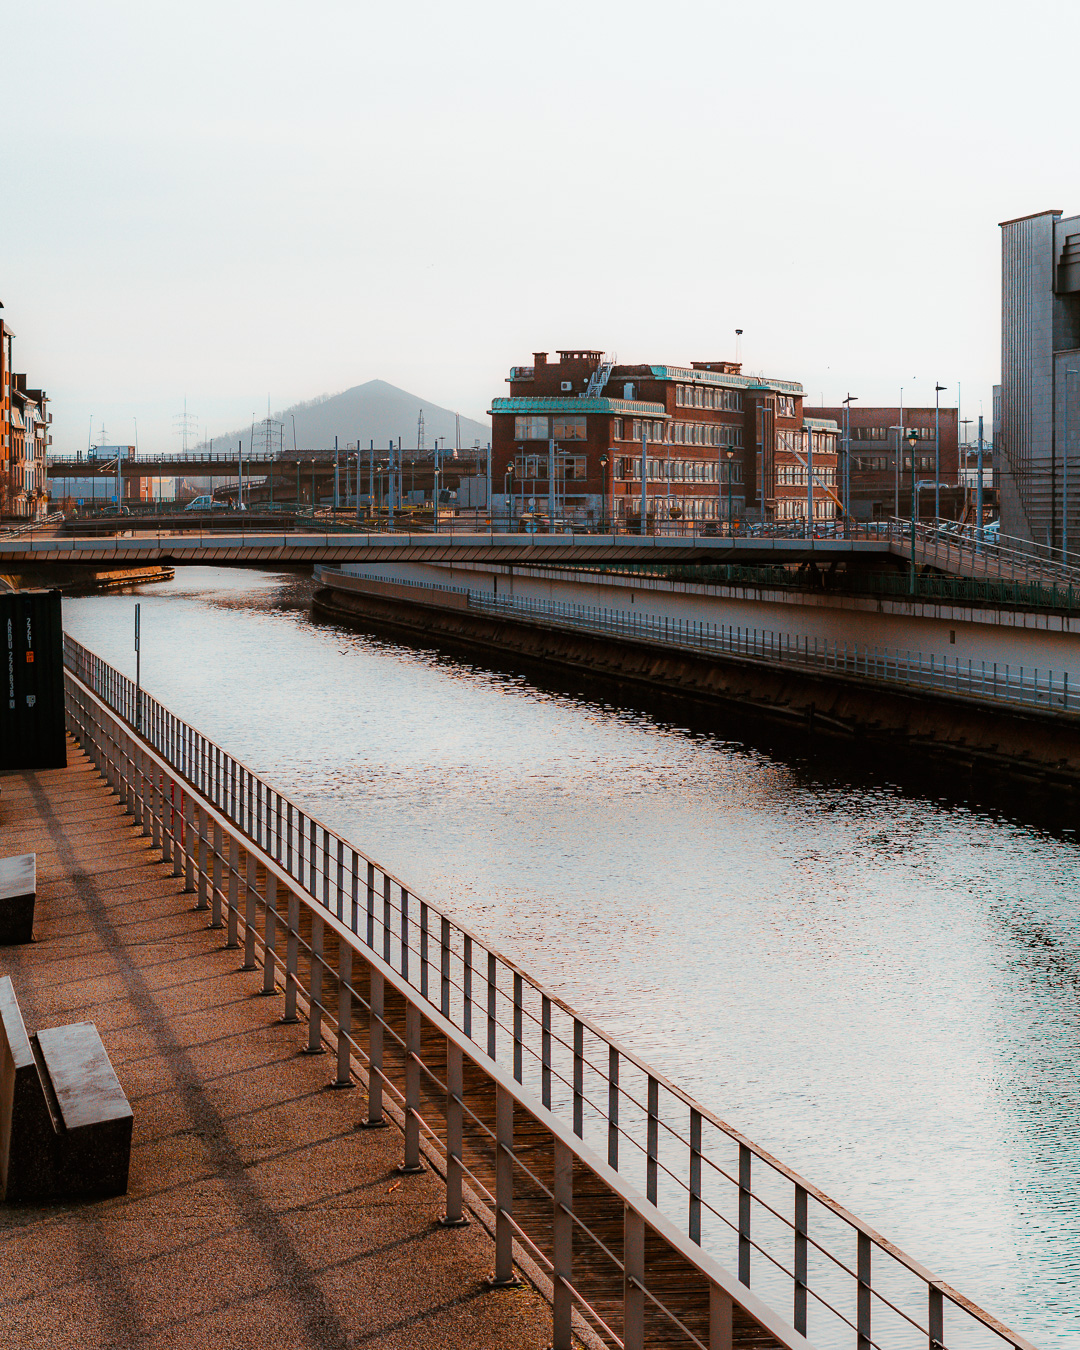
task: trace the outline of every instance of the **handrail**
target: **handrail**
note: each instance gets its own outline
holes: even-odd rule
[[[1007,705],[1070,718],[1080,716],[1077,685],[1066,672],[994,662],[941,658],[895,648],[790,634],[771,629],[687,619],[540,598],[496,595],[466,587],[354,572],[317,565],[316,580],[330,579],[340,589],[362,589],[365,581],[400,587],[411,592],[456,593],[467,597],[468,608],[479,613],[502,615],[558,629],[569,629],[700,654],[733,656],[739,659],[799,667],[822,675],[870,680],[893,687],[926,689],[991,705]]]
[[[21,525],[0,530],[0,537],[10,539],[32,531],[59,523],[64,519],[63,511],[55,511],[43,517],[32,519]]]
[[[857,1217],[709,1110],[458,922],[415,895],[405,883],[295,804],[80,644],[65,635],[65,663],[72,678],[124,721],[126,735],[145,748],[171,780],[206,799],[208,810],[291,891],[318,910],[358,951],[452,1040],[533,1113],[542,1113],[546,1129],[597,1172],[594,1155],[608,1159],[597,1174],[633,1209],[644,1195],[645,1222],[763,1323],[748,1303],[753,1249],[783,1272],[790,1266],[794,1330],[777,1331],[776,1313],[769,1314],[769,1331],[785,1345],[801,1345],[807,1324],[807,1296],[843,1324],[853,1279],[857,1290],[859,1350],[873,1343],[870,1309],[897,1303],[896,1281],[907,1279],[925,1300],[926,1322],[913,1323],[930,1347],[945,1347],[944,1304],[1019,1350],[1033,1350],[1031,1344],[944,1283]],[[829,1215],[856,1235],[859,1259],[854,1272],[817,1225]],[[810,1277],[806,1258],[811,1247],[828,1256],[834,1273]],[[752,1225],[754,1214],[780,1216],[786,1238]],[[727,1267],[739,1270],[734,1292],[725,1284]],[[204,891],[208,865],[204,852],[200,864]],[[734,1146],[738,1168],[724,1163]],[[790,1188],[777,1199],[776,1181]],[[189,850],[188,885],[195,881]],[[765,1271],[770,1294],[776,1281]]]

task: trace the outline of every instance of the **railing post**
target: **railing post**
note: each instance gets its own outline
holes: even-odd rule
[[[857,1305],[857,1350],[873,1350],[871,1336],[872,1308],[872,1269],[872,1241],[864,1232],[859,1232],[857,1243],[857,1272],[858,1282]]]
[[[658,1105],[659,1091],[659,1081],[649,1074],[647,1086],[647,1117],[646,1178],[646,1197],[655,1207],[657,1200],[659,1113]]]
[[[743,1285],[750,1286],[751,1247],[750,1243],[751,1215],[752,1154],[748,1146],[740,1143],[739,1148],[738,1249],[738,1278]]]
[[[496,1057],[496,1033],[497,1023],[496,1019],[497,1001],[497,962],[494,953],[488,953],[487,990],[487,1054],[493,1061]]]
[[[240,873],[240,852],[239,843],[235,836],[230,836],[228,900],[228,931],[225,950],[236,950],[239,946],[238,932],[239,924],[239,908],[238,904]]]
[[[440,927],[440,1009],[443,1015],[449,1019],[451,998],[450,959],[451,955],[450,942],[450,921],[448,917],[442,915]]]
[[[277,879],[275,874],[267,869],[266,878],[265,904],[264,959],[264,977],[262,993],[269,996],[275,992],[276,962],[276,935],[277,925],[276,902]]]
[[[582,1139],[583,1135],[584,1073],[584,1024],[575,1017],[573,1025],[573,1129],[576,1136]]]
[[[702,1117],[700,1111],[691,1107],[689,1127],[689,1154],[688,1199],[689,1210],[688,1221],[688,1236],[696,1245],[701,1243],[701,1177],[702,1155]]]
[[[463,1057],[461,1048],[448,1037],[446,1049],[447,1093],[446,1118],[447,1135],[446,1212],[438,1222],[445,1227],[460,1227],[469,1223],[463,1212],[462,1197],[463,1167]]]
[[[514,1181],[513,1141],[514,1135],[514,1098],[506,1088],[497,1083],[496,1088],[496,1183],[495,1194],[496,1228],[495,1242],[496,1248],[494,1277],[489,1283],[492,1288],[517,1288],[520,1284],[513,1271],[513,1229],[512,1224]]]
[[[573,1153],[569,1146],[558,1138],[554,1139],[553,1208],[553,1319],[552,1350],[572,1350],[572,1316],[573,1300],[571,1296],[573,1255]]]
[[[350,1042],[352,1011],[352,996],[351,991],[353,950],[348,942],[339,942],[338,969],[337,1057],[336,1077],[330,1085],[337,1089],[352,1087],[350,1067]]]
[[[382,1109],[383,1087],[383,1075],[385,982],[383,974],[371,966],[370,971],[369,1006],[368,1082],[368,1115],[366,1120],[358,1124],[358,1128],[382,1128],[387,1126]]]
[[[209,927],[216,930],[225,927],[222,916],[223,866],[223,845],[222,830],[220,824],[215,821],[213,828],[212,918]]]
[[[287,905],[286,959],[285,980],[285,1006],[281,1022],[292,1025],[299,1020],[296,1010],[298,981],[297,977],[298,957],[299,897],[290,886]]]
[[[324,1053],[321,1036],[323,980],[324,921],[321,914],[312,914],[311,921],[310,959],[309,966],[309,1025],[308,1044],[303,1051],[310,1055]]]
[[[733,1302],[731,1296],[717,1285],[710,1283],[709,1320],[709,1350],[733,1350]]]
[[[155,765],[152,772],[151,789],[151,821],[150,830],[152,849],[156,852],[162,849],[164,806],[164,773]]]
[[[195,878],[195,862],[197,854],[197,845],[194,821],[195,814],[194,801],[191,793],[184,791],[183,796],[183,843],[185,859],[185,893],[192,893],[196,891]]]
[[[514,972],[513,979],[513,1071],[515,1080],[520,1083],[523,1081],[523,979],[520,973]]]
[[[258,896],[257,887],[257,862],[255,854],[249,851],[246,855],[247,859],[245,898],[245,938],[244,949],[245,955],[242,970],[249,971],[256,969],[255,950],[256,933],[255,928]]]
[[[645,1225],[643,1217],[626,1204],[624,1208],[623,1350],[644,1350],[645,1340],[645,1302],[644,1287],[645,1265]]]
[[[209,842],[209,824],[207,814],[201,806],[195,805],[197,860],[197,902],[194,908],[198,911],[207,911],[209,907],[207,891],[209,866],[208,852]]]
[[[415,1174],[424,1171],[419,1154],[420,1065],[419,1059],[421,1047],[421,1014],[418,1006],[410,999],[406,1002],[405,1017],[405,1100],[404,1104],[405,1128],[405,1156],[397,1171],[403,1174]]]
[[[944,1298],[941,1290],[929,1284],[928,1289],[928,1350],[944,1350]]]
[[[551,1104],[551,1000],[545,993],[541,1000],[541,1090],[542,1104],[550,1110]]]
[[[614,1046],[608,1047],[608,1165],[618,1171],[619,1153],[619,1052]]]
[[[796,1184],[794,1195],[794,1303],[793,1326],[801,1335],[806,1336],[807,1332],[808,1227],[808,1194],[803,1186]]]

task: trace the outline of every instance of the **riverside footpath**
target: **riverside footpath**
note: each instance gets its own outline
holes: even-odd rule
[[[225,934],[211,929],[110,789],[73,741],[67,770],[0,773],[0,855],[37,852],[38,894],[34,944],[0,948],[0,975],[11,976],[29,1029],[83,1020],[95,1022],[135,1116],[128,1194],[113,1199],[37,1206],[0,1204],[0,1344],[7,1350],[258,1346],[263,1349],[543,1347],[551,1338],[551,1309],[532,1288],[487,1290],[494,1250],[482,1225],[443,1229],[436,1221],[445,1208],[444,1185],[435,1174],[398,1175],[403,1141],[397,1128],[357,1132],[363,1091],[331,1091],[332,1056],[305,1055],[306,1028],[282,1023],[281,995],[262,997],[263,972],[239,970],[244,953],[224,949]]]

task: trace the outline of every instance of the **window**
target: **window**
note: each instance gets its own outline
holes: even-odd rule
[[[783,417],[793,417],[796,415],[795,406],[795,398],[791,396],[780,395],[777,401],[777,415]]]
[[[549,418],[537,416],[516,416],[515,421],[515,440],[530,440],[549,439]]]
[[[676,406],[680,407],[684,406],[685,396],[684,386],[677,384],[675,394],[676,392]]]
[[[623,422],[621,418],[614,418],[612,425],[612,439],[618,440],[623,438]]]
[[[557,461],[556,475],[566,480],[583,481],[587,478],[587,463],[586,456],[560,455]]]
[[[857,427],[851,429],[851,441],[887,441],[888,432],[886,427]]]
[[[587,421],[585,416],[562,414],[556,414],[553,420],[553,436],[555,440],[587,440]]]

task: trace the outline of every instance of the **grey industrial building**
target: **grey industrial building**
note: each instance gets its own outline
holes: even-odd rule
[[[1080,426],[1080,216],[1066,218],[1053,209],[1002,223],[1002,323],[1000,421],[994,426],[1001,443],[995,446],[995,476],[999,490],[1002,532],[1045,545],[1080,552],[1080,461],[1075,453]]]

